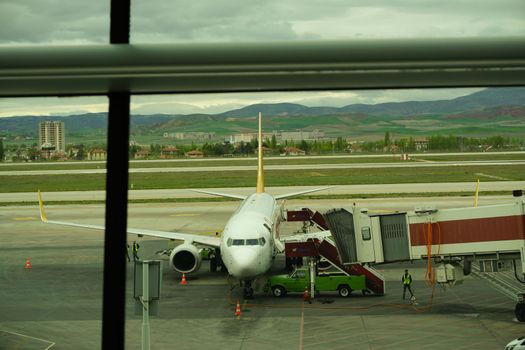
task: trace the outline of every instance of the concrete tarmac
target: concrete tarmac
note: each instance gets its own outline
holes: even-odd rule
[[[514,321],[514,302],[494,289],[484,281],[469,277],[461,284],[446,290],[428,285],[424,280],[424,262],[380,266],[388,277],[385,296],[363,296],[356,292],[348,298],[341,298],[335,293],[323,293],[311,305],[303,303],[301,294],[290,294],[279,300],[260,291],[263,281],[256,282],[256,297],[252,300],[242,300],[239,288],[222,273],[211,273],[205,261],[200,270],[187,276],[188,285],[180,285],[180,275],[164,263],[162,293],[159,316],[150,318],[152,349],[266,349],[275,347],[298,349],[503,349],[507,342],[525,333],[524,325]],[[38,207],[0,207],[0,230],[2,239],[0,305],[0,349],[94,349],[100,347],[102,304],[103,232],[85,229],[47,225],[38,221]],[[171,203],[130,205],[128,226],[209,234],[220,230],[238,203]],[[75,205],[71,206],[49,206],[46,213],[50,219],[85,223],[103,223],[104,209],[102,205]],[[128,263],[126,349],[140,349],[142,316],[135,315],[132,294],[132,279],[133,263]],[[169,247],[170,241],[129,236],[129,241],[137,240],[141,243],[140,257],[144,259],[159,259],[155,252]],[[402,300],[401,274],[405,267],[410,270],[415,280],[413,286],[419,304],[411,305],[408,300]],[[321,210],[333,207],[333,201],[288,201],[288,208],[307,206]],[[299,223],[285,223],[282,228],[289,233],[299,228]],[[284,264],[281,258],[277,258],[272,272],[280,272]],[[241,301],[241,318],[234,317],[236,299]],[[418,204],[402,199],[408,208]],[[25,269],[26,259],[30,259],[31,269]],[[377,201],[375,208],[379,210],[382,204]]]

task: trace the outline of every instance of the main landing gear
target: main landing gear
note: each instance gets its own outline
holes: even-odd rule
[[[241,281],[241,285],[243,288],[243,296],[245,299],[249,299],[253,298],[254,291],[253,290],[252,285],[252,281]]]

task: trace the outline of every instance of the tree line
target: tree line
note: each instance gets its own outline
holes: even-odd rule
[[[442,151],[459,151],[516,150],[525,148],[525,138],[521,138],[498,136],[493,136],[482,138],[475,138],[471,137],[434,135],[427,138],[417,138],[411,137],[393,138],[387,131],[382,140],[370,141],[353,141],[349,142],[341,137],[334,140],[324,140],[302,141],[286,140],[278,145],[275,135],[262,141],[266,154],[284,154],[289,147],[297,148],[308,154],[359,153],[403,153],[423,151],[437,152]],[[190,144],[174,145],[178,150],[178,156],[183,157],[187,152],[195,150],[202,151],[204,156],[247,156],[255,154],[258,146],[258,139],[253,139],[249,142],[242,142],[235,144],[227,142],[206,143],[202,145]],[[13,161],[28,160],[41,160],[41,151],[35,142],[31,145],[21,144],[4,144],[3,138],[0,138],[0,161],[4,161],[8,154]],[[66,144],[65,155],[68,159],[82,160],[87,159],[90,151],[96,149],[106,150],[105,144]],[[134,158],[137,152],[144,150],[148,151],[148,158],[158,158],[167,145],[152,144],[148,146],[132,145],[129,149],[130,160]],[[65,156],[64,155],[55,155],[53,159]]]

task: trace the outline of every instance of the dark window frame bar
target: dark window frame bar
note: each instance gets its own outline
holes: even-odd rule
[[[102,349],[125,349],[125,311],[126,265],[125,252],[127,240],[128,184],[129,158],[130,99],[130,93],[128,89],[112,91],[107,95],[109,100],[107,143],[108,151],[106,181],[105,225],[103,291],[102,332]],[[112,0],[110,12],[110,44],[129,45],[130,11],[130,0]]]

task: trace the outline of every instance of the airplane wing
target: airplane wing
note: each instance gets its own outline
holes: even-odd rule
[[[247,196],[238,195],[223,193],[215,192],[200,190],[193,189],[189,189],[189,191],[207,194],[223,197],[230,198],[239,199],[243,200],[247,198]]]
[[[196,243],[214,247],[220,247],[220,238],[213,236],[207,236],[194,234],[175,232],[160,231],[143,229],[127,228],[127,232],[133,234],[178,240],[183,240],[189,243]],[[92,229],[101,230],[105,230],[105,226],[101,225],[83,224],[68,222],[48,220],[45,213],[41,193],[38,191],[40,214],[41,219],[44,223]]]
[[[325,187],[314,189],[296,192],[287,194],[273,196],[277,200],[292,197],[309,193],[316,192],[332,188],[335,186],[327,186],[329,187]]]

